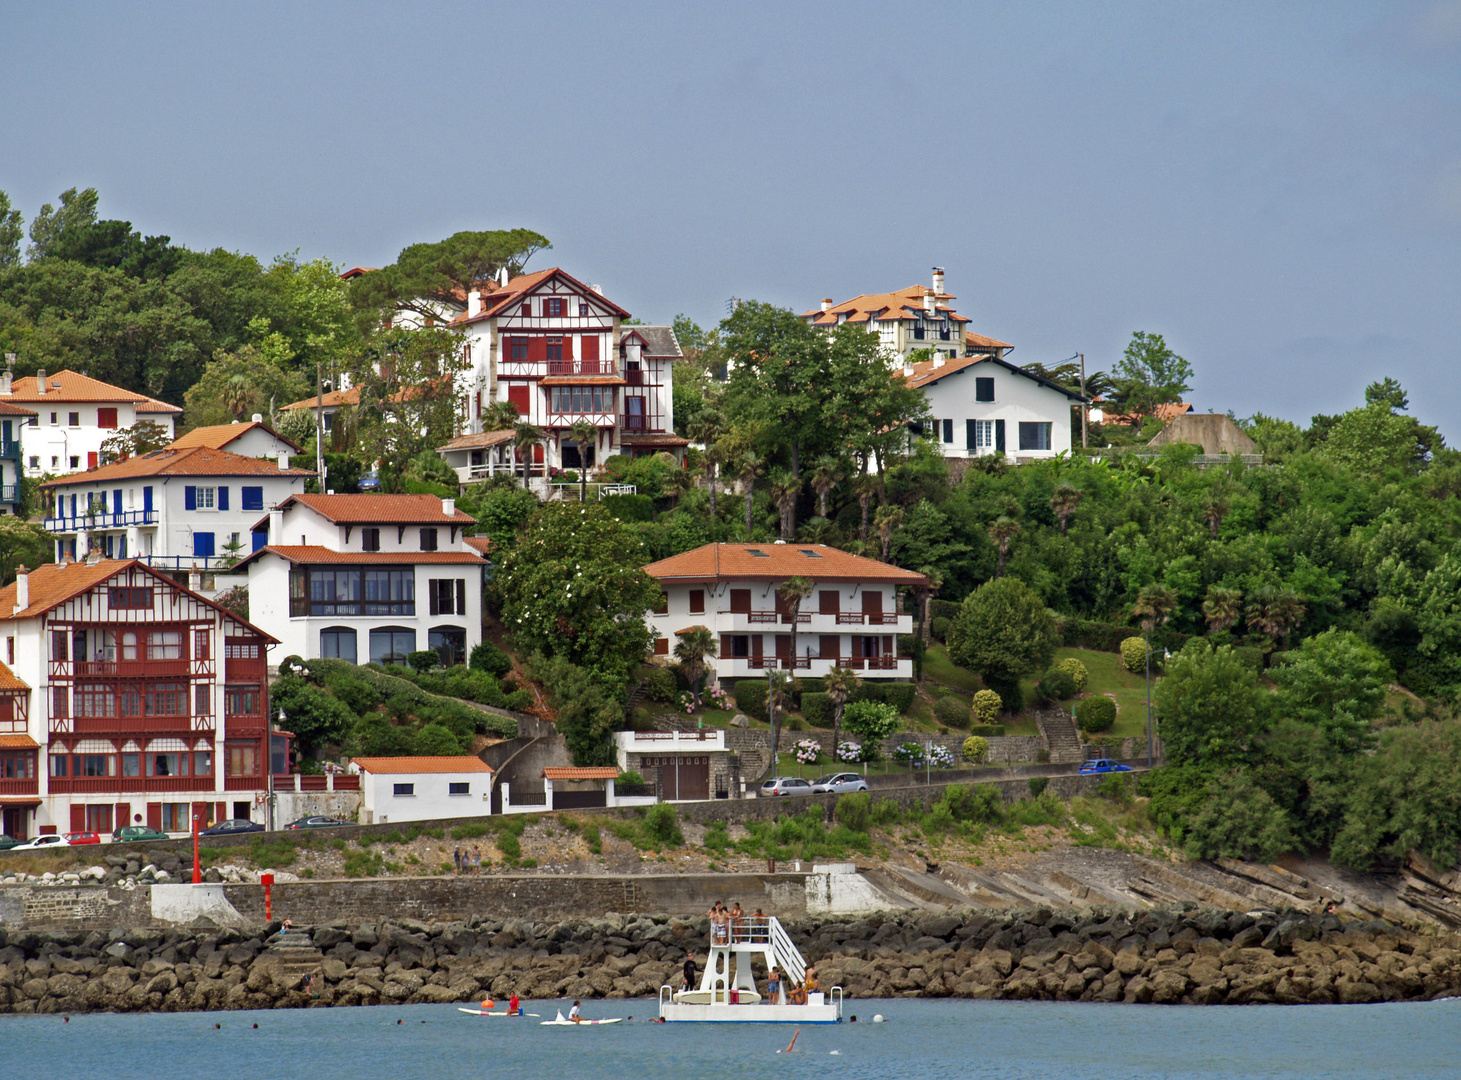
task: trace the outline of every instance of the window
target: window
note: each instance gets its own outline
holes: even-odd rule
[[[438,530],[434,528],[422,528],[420,531],[420,551],[434,551],[438,550]]]
[[[199,660],[207,660],[211,658],[210,642],[211,636],[209,630],[195,630],[193,634],[193,658]]]
[[[259,687],[254,685],[230,685],[225,688],[225,716],[257,716],[260,712],[260,694]]]
[[[391,664],[405,664],[407,655],[415,649],[415,631],[402,628],[388,627],[370,630],[370,661],[374,663]]]
[[[1020,450],[1051,450],[1052,422],[1027,422],[1021,421],[1018,425],[1018,444]]]
[[[136,686],[123,686],[118,693],[119,715],[126,717],[136,717],[142,715],[141,699],[141,691]]]
[[[116,407],[103,407],[98,409],[98,427],[104,429],[115,429],[118,425],[118,413]]]
[[[58,424],[58,413],[54,411],[50,413],[50,424],[54,425]]]
[[[340,627],[334,627],[321,630],[320,641],[320,657],[341,659],[353,664],[357,662],[356,639],[356,630]]]
[[[364,613],[368,615],[415,614],[414,601],[414,571],[409,569],[399,570],[366,570],[363,575],[364,591]]]
[[[69,709],[68,688],[64,686],[52,686],[52,701],[51,714],[52,718],[67,718],[70,714]]]
[[[975,401],[980,402],[995,402],[993,377],[977,377],[975,381]]]
[[[79,455],[71,455],[69,458],[69,469],[76,470],[80,468],[80,459]]]
[[[189,755],[182,752],[162,752],[146,754],[148,775],[154,777],[172,777],[185,776],[189,774]]]
[[[30,753],[14,753],[0,756],[0,779],[34,779],[35,775],[34,765],[35,761],[34,756]]]
[[[429,584],[429,596],[430,614],[466,614],[465,579],[430,579]]]
[[[552,391],[552,411],[556,413],[575,413],[579,414],[602,413],[611,413],[615,411],[615,391],[613,387],[591,386],[553,386]]]
[[[233,744],[225,746],[227,776],[252,776],[259,775],[259,752],[257,746],[250,744]]]
[[[203,510],[211,510],[215,508],[215,489],[211,487],[198,487],[196,490],[196,509]]]
[[[63,662],[68,660],[68,644],[69,640],[67,632],[63,630],[52,630],[51,635],[50,658],[54,662]]]
[[[78,756],[78,768],[75,775],[89,778],[110,777],[116,775],[116,756],[111,754],[87,754]]]
[[[428,634],[428,648],[432,651],[436,652],[443,667],[449,668],[466,661],[466,635],[463,627],[432,627]]]
[[[174,660],[182,658],[182,646],[183,636],[182,631],[153,631],[148,634],[147,641],[147,660]]]
[[[551,363],[561,363],[563,359],[563,339],[560,337],[550,337],[546,339],[546,359]]]
[[[414,783],[395,783],[393,786],[393,795],[396,797],[414,797]]]
[[[211,700],[211,684],[199,683],[194,685],[194,716],[210,716],[213,712]]]
[[[993,446],[993,421],[973,421],[975,432],[975,449],[986,450]]]
[[[50,776],[55,777],[67,777],[69,773],[68,764],[70,756],[64,755],[64,746],[61,752],[52,752],[49,757],[50,765]]]
[[[117,704],[115,692],[111,684],[96,684],[82,683],[75,688],[74,697],[76,716],[92,718],[108,718],[117,716]]]
[[[163,803],[161,807],[161,830],[165,832],[191,832],[191,824],[188,803]]]
[[[528,357],[528,339],[525,337],[514,337],[509,339],[510,355],[510,359],[514,361],[527,361]]]
[[[449,782],[448,787],[448,792],[449,796],[465,796],[470,794],[470,784],[467,782]]]
[[[194,776],[212,776],[213,770],[212,752],[197,752],[193,754]]]
[[[93,804],[85,806],[85,826],[88,831],[97,832],[98,834],[111,832],[113,825],[113,806],[105,804]]]
[[[145,715],[149,717],[176,716],[186,716],[188,703],[187,698],[187,683],[155,683],[145,690]]]
[[[80,412],[68,412],[68,426],[75,427],[80,427]]]
[[[362,529],[362,551],[375,552],[380,551],[380,529],[372,527]]]
[[[590,314],[590,307],[588,303],[581,301],[578,306],[578,311],[579,317],[584,318],[588,317]]]
[[[259,486],[244,486],[241,490],[242,509],[246,511],[263,510],[263,488]]]
[[[141,776],[141,755],[137,753],[122,753],[121,758],[121,775],[125,778],[137,778]]]
[[[693,589],[688,591],[689,605],[689,612],[692,614],[703,614],[705,610],[705,591],[702,589]]]
[[[121,660],[134,661],[138,659],[138,635],[133,632],[126,632],[122,635],[121,644]],[[146,607],[151,608],[151,601],[149,597]]]
[[[566,300],[559,297],[544,298],[544,317],[563,317],[566,313]]]
[[[337,570],[320,567],[292,567],[290,578],[290,614],[294,617],[312,616],[377,615],[415,615],[414,590],[414,573],[411,569]]]

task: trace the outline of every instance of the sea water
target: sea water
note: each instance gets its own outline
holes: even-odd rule
[[[496,1077],[586,1080],[760,1080],[767,1077],[1042,1080],[1139,1080],[1174,1077],[1226,1080],[1230,1078],[1449,1078],[1461,1076],[1461,1000],[1381,1005],[1193,1007],[929,1000],[848,1000],[843,1023],[825,1026],[656,1024],[654,1000],[586,1002],[584,1017],[634,1016],[623,1024],[579,1028],[541,1027],[537,1019],[470,1016],[451,1005],[390,1006],[249,1012],[0,1016],[0,1076],[7,1080],[54,1080],[59,1075],[121,1080],[181,1077],[232,1080],[448,1080]],[[529,1002],[526,1006],[548,1020],[571,1002]],[[782,1052],[799,1029],[793,1053]]]

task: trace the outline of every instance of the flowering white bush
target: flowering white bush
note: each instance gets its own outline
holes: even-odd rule
[[[837,760],[847,763],[858,762],[862,760],[863,749],[860,743],[849,741],[845,741],[838,744],[836,754]]]
[[[819,741],[811,739],[803,739],[794,744],[794,751],[796,759],[799,764],[812,764],[819,760],[822,752]]]
[[[894,750],[894,757],[897,761],[910,764],[916,768],[925,768],[925,753],[927,753],[928,763],[934,767],[948,767],[954,763],[953,754],[948,748],[940,744],[922,744],[910,741],[901,744]]]
[[[949,748],[941,744],[932,744],[929,749],[929,757],[934,767],[951,767],[954,763],[954,754]]]

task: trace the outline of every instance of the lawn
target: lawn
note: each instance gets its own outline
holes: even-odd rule
[[[945,646],[936,642],[930,644],[925,653],[923,665],[923,676],[925,680],[940,683],[972,694],[981,688],[978,676],[974,673],[953,663],[950,659]]]
[[[1144,737],[1146,732],[1145,675],[1126,672],[1119,654],[1082,649],[1062,648],[1055,655],[1056,661],[1072,656],[1084,663],[1088,674],[1086,694],[1114,694],[1117,705],[1117,718],[1112,730],[1101,735],[1107,739],[1119,739],[1127,737]],[[1033,699],[1033,688],[1038,679],[1033,677],[1025,682],[1026,693]],[[1066,707],[1073,707],[1074,702],[1068,702]]]

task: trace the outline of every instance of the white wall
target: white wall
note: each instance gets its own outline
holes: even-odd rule
[[[973,364],[924,387],[931,415],[935,418],[938,441],[946,457],[975,456],[975,452],[967,448],[967,420],[1004,420],[1006,431],[1005,453],[1008,458],[1050,458],[1071,450],[1071,415],[1072,399],[1023,375],[1018,375],[998,364],[987,361]],[[1019,445],[1019,425],[1021,421],[1051,423],[1051,445],[1049,450],[1020,450]],[[994,378],[994,402],[976,402],[976,378]],[[943,423],[945,419],[953,419],[952,442],[943,442]],[[995,453],[993,447],[980,453]]]
[[[489,772],[445,773],[377,773],[361,770],[362,817],[365,824],[482,816],[491,814],[491,783],[493,774]],[[451,784],[467,784],[467,794],[449,795]],[[395,795],[396,784],[409,784],[413,789],[411,795]]]
[[[37,424],[21,426],[22,452],[27,475],[34,477],[45,474],[64,475],[87,470],[89,453],[99,453],[103,442],[118,431],[133,426],[138,420],[135,403],[70,402],[44,399],[24,405],[37,411]],[[174,413],[144,413],[140,418],[159,424],[171,439],[174,432]],[[117,427],[104,429],[97,426],[99,408],[115,408],[117,412]],[[78,414],[78,425],[72,426],[69,422],[71,413]],[[32,456],[39,459],[36,465],[31,464]],[[77,464],[72,467],[71,458],[77,459]]]

